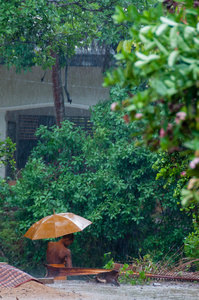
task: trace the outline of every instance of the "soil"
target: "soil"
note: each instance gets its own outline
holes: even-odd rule
[[[90,281],[89,282],[81,280],[67,280],[65,281],[56,281],[52,284],[45,285],[32,281],[23,284],[16,288],[1,288],[0,293],[0,299],[5,300],[58,300],[62,299],[81,300],[143,300],[150,300],[154,299],[161,300],[199,300],[199,283],[164,282],[152,282],[148,285],[125,285],[123,284],[119,287],[108,284],[101,284]]]
[[[53,300],[58,300],[62,299],[62,300],[67,297],[69,299],[76,299],[74,298],[72,293],[64,292],[57,290],[52,287],[46,286],[48,285],[41,284],[35,281],[30,281],[20,285],[19,287],[13,288],[1,288],[0,293],[0,299],[7,300],[48,300],[46,299]]]

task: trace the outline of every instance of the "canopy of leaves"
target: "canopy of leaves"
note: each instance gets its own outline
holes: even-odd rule
[[[45,68],[51,66],[54,62],[50,51],[62,51],[69,54],[74,53],[74,49],[80,41],[87,40],[92,34],[96,28],[96,24],[89,22],[92,20],[93,16],[92,8],[96,10],[99,6],[96,0],[93,4],[88,1],[79,1],[75,2],[65,1],[27,0],[23,1],[15,0],[9,1],[0,1],[1,9],[0,18],[1,22],[0,29],[0,54],[5,63],[8,67],[14,65],[19,69],[21,68],[30,67],[35,64],[41,65]]]
[[[90,1],[80,0],[76,1],[62,0],[53,1],[51,0],[12,0],[8,1],[0,0],[1,11],[0,12],[0,56],[4,63],[8,67],[15,66],[18,70],[30,68],[34,65],[39,65],[45,68],[51,67],[54,63],[52,52],[59,52],[68,57],[74,54],[76,48],[90,43],[94,38],[106,44],[112,45],[116,44],[116,39],[125,37],[127,32],[126,26],[122,25],[117,25],[113,23],[112,15],[116,4],[126,7],[133,2],[130,0],[100,0]],[[139,8],[143,9],[145,1],[140,1]]]
[[[14,152],[16,149],[15,145],[9,137],[5,138],[7,139],[1,140],[0,141],[0,168],[3,164],[4,166],[7,165],[9,163],[13,171],[14,171],[15,167]]]
[[[187,175],[197,177],[191,180],[187,190],[182,190],[183,200],[184,205],[188,205],[193,204],[196,213],[195,217],[197,218],[199,205],[198,178],[198,153],[199,148],[198,131],[199,126],[198,109],[198,73],[199,33],[198,22],[199,8],[195,5],[193,1],[185,1],[182,5],[177,5],[176,9],[171,13],[166,15],[161,3],[156,9],[139,13],[134,6],[130,6],[125,13],[122,7],[117,7],[114,18],[118,23],[123,22],[132,22],[132,26],[129,32],[131,38],[124,43],[120,52],[116,56],[120,66],[112,73],[108,74],[105,80],[105,85],[110,85],[118,83],[122,86],[128,86],[132,91],[134,86],[141,81],[148,81],[148,89],[137,93],[136,95],[132,92],[122,103],[115,105],[116,109],[122,108],[128,115],[131,121],[138,120],[137,113],[139,113],[139,119],[145,120],[146,127],[143,131],[143,142],[153,150],[167,150],[171,153],[176,152],[183,152],[183,155],[189,155],[189,160],[194,159],[189,168],[187,163]],[[128,46],[130,43],[130,51]]]
[[[32,154],[15,187],[12,187],[12,194],[6,198],[10,206],[17,207],[15,218],[18,224],[17,229],[17,236],[22,236],[30,226],[44,216],[52,214],[54,208],[56,213],[68,211],[75,213],[91,220],[94,223],[82,232],[77,234],[75,241],[71,248],[73,255],[74,266],[103,266],[103,254],[110,251],[115,259],[125,259],[137,256],[140,248],[144,254],[156,250],[156,259],[168,252],[170,248],[176,249],[181,246],[184,238],[190,230],[190,221],[180,209],[173,197],[173,184],[167,190],[163,189],[163,182],[156,183],[156,172],[152,169],[152,165],[157,159],[157,155],[144,148],[135,146],[137,139],[132,138],[132,132],[138,132],[142,127],[142,123],[126,125],[123,121],[120,112],[117,116],[110,111],[110,101],[95,105],[92,111],[93,135],[88,137],[81,130],[73,128],[73,124],[65,121],[60,128],[54,127],[49,130],[43,125],[36,131],[39,139],[37,147],[33,150]],[[46,241],[24,241],[25,244],[23,256],[26,260],[26,267],[24,262],[20,262],[26,270],[35,267],[40,262],[45,260]],[[119,93],[113,89],[113,93],[119,100]],[[81,254],[84,248],[84,255]]]

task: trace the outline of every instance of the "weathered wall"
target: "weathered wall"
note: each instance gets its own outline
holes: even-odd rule
[[[52,83],[50,70],[47,71],[43,82],[40,81],[44,74],[44,71],[36,67],[26,73],[16,74],[15,69],[7,70],[2,66],[0,66],[0,83],[1,91],[0,108],[11,108],[11,110],[21,107],[25,107],[52,106],[53,102]],[[72,107],[85,107],[85,109],[95,104],[100,100],[107,98],[109,90],[102,87],[103,75],[100,68],[92,67],[70,67],[68,70],[68,90],[72,99]]]
[[[9,121],[13,122],[17,118],[19,114],[34,115],[34,114],[51,115],[55,114],[53,98],[52,82],[51,77],[51,70],[47,70],[43,81],[40,81],[44,75],[45,71],[37,67],[32,68],[32,70],[18,74],[17,75],[14,68],[8,70],[2,65],[0,65],[0,88],[1,92],[0,103],[0,127],[1,139],[6,138],[6,130],[7,122]],[[67,84],[68,90],[72,99],[72,104],[68,103],[65,95],[66,116],[89,116],[89,108],[100,100],[107,99],[109,91],[102,87],[103,75],[100,67],[68,67],[68,82]],[[5,177],[5,172],[4,168],[0,168],[0,176]],[[64,75],[63,77],[63,86],[64,84]]]

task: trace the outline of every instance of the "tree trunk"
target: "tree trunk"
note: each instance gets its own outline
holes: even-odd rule
[[[53,92],[54,104],[56,112],[56,122],[57,126],[61,127],[61,123],[65,118],[65,113],[64,98],[62,84],[61,71],[59,59],[59,55],[58,54],[53,52],[52,55],[56,60],[55,63],[52,68],[52,74]]]

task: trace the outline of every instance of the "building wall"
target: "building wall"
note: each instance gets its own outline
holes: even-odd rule
[[[53,106],[52,80],[51,79],[51,70],[47,71],[42,83],[41,78],[43,77],[45,72],[39,68],[32,68],[32,71],[23,72],[20,74],[16,74],[15,69],[6,70],[4,66],[0,66],[0,81],[1,91],[0,108],[12,109],[11,110],[23,107],[32,108],[30,107]],[[103,75],[100,68],[96,67],[68,67],[68,81],[67,86],[72,99],[71,107],[83,107],[86,109],[95,104],[100,100],[107,98],[109,90],[102,87]]]
[[[20,114],[29,115],[55,115],[51,75],[51,70],[47,70],[46,72],[38,67],[34,67],[31,71],[24,72],[24,71],[17,75],[14,68],[7,70],[3,65],[0,65],[0,87],[1,91],[0,104],[0,127],[1,139],[5,139],[7,128],[7,122],[15,122]],[[108,98],[109,90],[102,87],[103,79],[102,69],[99,67],[79,66],[81,67],[74,66],[68,67],[68,80],[67,84],[68,90],[72,99],[72,104],[68,103],[65,95],[64,94],[65,100],[66,116],[90,116],[90,107],[96,104],[100,100],[104,100]],[[0,176],[5,177],[5,169],[0,167]],[[63,84],[64,86],[64,72],[63,75]],[[44,81],[41,80],[44,75]]]

